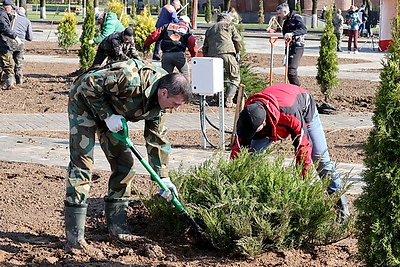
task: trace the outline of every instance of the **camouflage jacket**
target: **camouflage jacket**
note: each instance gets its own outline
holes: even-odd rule
[[[205,34],[205,37],[202,51],[203,51],[204,56],[212,57],[216,56],[220,54],[238,54],[240,51],[242,46],[241,41],[241,37],[233,24],[221,21],[222,22],[218,22],[207,30]]]
[[[133,59],[128,61],[111,63],[101,68],[89,72],[83,75],[72,85],[69,98],[73,102],[80,102],[89,107],[92,112],[98,119],[103,120],[115,113],[123,116],[129,121],[136,122],[140,120],[145,120],[145,124],[144,135],[150,164],[160,177],[169,177],[168,160],[171,149],[170,144],[166,138],[165,115],[165,111],[161,109],[158,103],[157,92],[158,80],[168,72],[156,66],[150,64],[146,65],[142,62],[138,60]]]

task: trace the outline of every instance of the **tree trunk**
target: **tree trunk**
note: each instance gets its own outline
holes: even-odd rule
[[[312,8],[312,26],[310,27],[315,28],[317,27],[317,8],[318,0],[313,0],[312,5],[313,3]]]
[[[46,0],[40,0],[40,18],[42,19],[46,19]]]

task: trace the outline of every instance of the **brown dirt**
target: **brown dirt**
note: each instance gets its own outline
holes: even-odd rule
[[[254,259],[242,259],[220,254],[218,251],[199,249],[194,246],[188,236],[177,236],[166,233],[149,214],[135,195],[130,206],[130,225],[137,234],[145,236],[150,240],[128,244],[111,241],[107,238],[101,198],[106,194],[108,172],[95,172],[93,182],[87,222],[87,240],[93,246],[101,250],[105,257],[92,258],[86,255],[72,255],[64,252],[63,206],[65,169],[40,165],[10,162],[0,162],[0,185],[2,191],[0,201],[0,266],[128,266],[132,265],[155,266],[347,266],[360,266],[364,265],[357,259],[357,239],[351,237],[330,245],[316,247],[310,250],[277,250],[265,253]],[[78,64],[48,64],[27,62],[24,67],[25,77],[25,84],[11,91],[1,91],[0,113],[65,113],[69,86],[76,76]],[[379,83],[342,79],[340,85],[334,92],[332,103],[341,111],[364,112],[372,112],[374,97]],[[326,129],[327,139],[333,159],[339,162],[362,163],[363,156],[362,145],[368,137],[369,129]],[[174,147],[191,148],[200,148],[199,141],[192,136],[198,136],[198,131],[171,131],[170,140]],[[28,53],[62,55],[66,53],[51,43],[33,42],[27,45]],[[300,77],[305,88],[313,93],[317,101],[323,101],[314,77]],[[151,183],[148,176],[138,176],[134,184],[143,194],[150,194]],[[49,130],[44,132],[13,132],[17,134],[62,138],[67,138],[67,132],[57,132]],[[269,64],[266,59],[266,55],[251,54],[244,57],[246,61],[261,65]],[[199,107],[193,103],[181,107],[181,112],[198,112]],[[135,143],[143,143],[140,132],[132,131],[131,135]],[[316,58],[305,56],[301,62],[305,65],[315,64]],[[216,142],[218,138],[217,133],[210,131],[210,138]],[[76,56],[77,49],[75,47],[67,56]],[[275,76],[276,82],[284,77]],[[349,196],[350,203],[356,196]]]

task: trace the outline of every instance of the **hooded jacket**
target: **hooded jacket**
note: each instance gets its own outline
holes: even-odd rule
[[[202,49],[204,56],[210,57],[214,57],[221,54],[236,54],[240,53],[242,46],[241,37],[236,28],[233,24],[223,21],[219,21],[208,29],[205,34],[204,44]]]
[[[311,122],[316,111],[316,105],[314,100],[310,93],[304,89],[295,85],[289,84],[277,84],[264,89],[264,90],[249,97],[245,103],[245,107],[257,101],[261,102],[266,112],[266,126],[251,139],[254,140],[266,138],[276,141],[291,137],[295,150],[297,164],[304,164],[304,169],[308,169],[312,162],[311,154],[312,150],[312,144],[308,134],[307,125]],[[235,158],[240,151],[242,146],[249,146],[251,141],[238,138],[232,148],[231,154],[231,158]]]
[[[119,31],[123,31],[125,28],[118,19],[117,15],[118,14],[110,12],[112,13],[108,13],[104,14],[104,19],[103,23],[101,27],[101,31],[99,35],[93,39],[95,43],[99,43],[108,36],[113,33]]]

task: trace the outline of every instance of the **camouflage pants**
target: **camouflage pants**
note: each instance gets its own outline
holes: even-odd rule
[[[24,52],[25,48],[24,44],[21,44],[13,53],[13,58],[15,65],[14,69],[15,75],[17,79],[21,79],[23,76],[23,71],[22,71],[24,56]]]
[[[224,80],[229,80],[234,83],[238,85],[240,84],[240,69],[238,61],[236,59],[234,54],[220,54],[216,57],[218,57],[223,59],[224,71],[226,75]]]
[[[14,62],[13,58],[12,53],[6,53],[0,52],[0,66],[3,72],[3,75],[14,75]]]
[[[69,100],[68,107],[70,134],[69,140],[70,158],[66,180],[66,203],[70,205],[81,204],[85,204],[90,195],[89,192],[92,181],[93,155],[95,144],[95,135],[98,135],[101,147],[110,165],[112,173],[109,179],[107,199],[128,199],[131,193],[131,185],[135,172],[133,159],[130,151],[125,144],[120,143],[110,132],[104,122],[95,117],[82,98],[79,98],[79,101]]]

